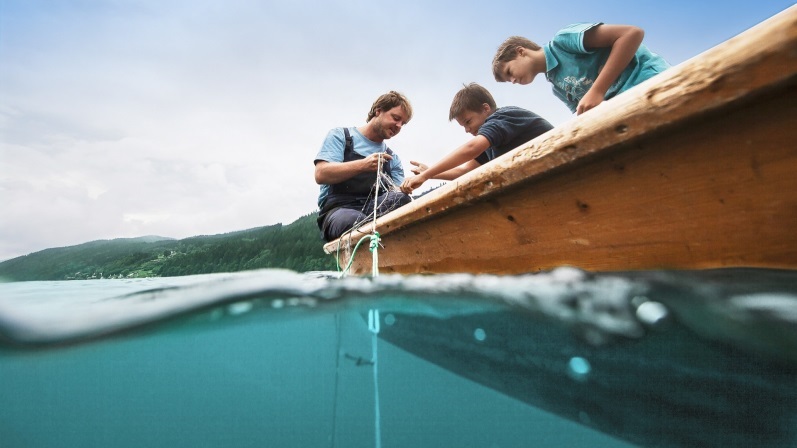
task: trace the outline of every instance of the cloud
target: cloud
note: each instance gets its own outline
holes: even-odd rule
[[[398,90],[410,97],[416,115],[402,133],[387,143],[408,164],[410,160],[433,162],[469,138],[459,126],[447,120],[450,100],[463,83],[477,81],[490,89],[499,105],[527,107],[558,125],[572,117],[541,78],[524,87],[495,83],[488,67],[495,47],[510,33],[543,40],[574,19],[570,8],[498,0],[487,7],[481,3],[407,1],[399,5],[367,1],[316,2],[228,1],[69,1],[5,0],[0,7],[0,181],[0,260],[47,248],[94,240],[155,234],[178,238],[289,222],[314,209],[319,188],[313,181],[313,159],[330,127],[361,125],[372,102],[387,90]],[[675,2],[663,10],[625,4],[582,2],[577,9],[587,18],[615,23],[631,22],[643,26],[659,51],[676,63],[741,30],[790,4],[774,0],[769,5],[740,5],[733,18],[709,24],[693,20],[697,3]],[[706,33],[696,37],[674,26],[683,22]]]

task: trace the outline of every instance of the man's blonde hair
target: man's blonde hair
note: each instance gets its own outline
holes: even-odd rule
[[[473,82],[466,85],[460,90],[455,95],[451,105],[449,116],[450,121],[466,111],[481,112],[483,104],[488,104],[493,112],[496,108],[496,104],[494,99],[487,89]]]
[[[539,50],[541,47],[528,39],[520,36],[512,36],[508,38],[499,46],[492,63],[492,68],[495,79],[499,82],[506,82],[503,78],[503,65],[507,62],[514,60],[518,56],[517,49],[521,47],[531,50]]]
[[[379,110],[385,112],[398,106],[401,106],[407,114],[407,118],[406,122],[409,122],[413,115],[412,107],[408,99],[400,93],[395,91],[391,91],[380,96],[373,104],[368,114],[366,122],[370,122],[376,115],[376,111]]]

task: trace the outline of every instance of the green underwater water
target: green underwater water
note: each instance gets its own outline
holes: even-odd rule
[[[221,277],[162,279],[133,283],[121,281],[1,283],[0,332],[7,335],[0,345],[0,447],[266,447],[439,447],[571,447],[690,446],[678,433],[702,431],[729,447],[761,439],[761,446],[797,446],[795,440],[797,370],[789,362],[723,344],[707,343],[674,322],[633,337],[630,327],[600,320],[601,310],[589,311],[597,319],[589,325],[543,313],[509,307],[505,302],[517,296],[510,291],[503,302],[495,300],[497,284],[510,289],[511,279],[385,279],[380,287],[356,279],[341,290],[333,279],[313,279],[286,272],[287,278],[261,280],[259,294],[232,279],[223,294],[200,300],[196,283]],[[117,315],[128,316],[155,302],[202,302],[176,313],[120,325],[98,334],[75,329],[79,337],[24,341],[18,335],[8,311],[28,306],[46,322],[70,321],[111,303],[114,311],[92,317],[83,327],[102,326]],[[738,428],[716,428],[716,421],[677,414],[725,407],[756,407],[752,394],[771,394],[778,399],[766,401],[775,409],[737,437],[720,436]],[[369,309],[381,310],[381,333],[377,340],[378,390],[374,391],[373,338],[366,315]],[[530,283],[543,289],[562,282],[538,276]],[[667,388],[668,383],[690,388],[680,395]],[[166,287],[147,296],[125,294]],[[646,438],[652,428],[665,428],[661,434]],[[746,418],[742,409],[730,418]],[[512,396],[520,388],[527,389],[522,396]]]
[[[374,396],[371,367],[340,360],[337,403],[333,400],[336,380],[336,322],[333,314],[320,315],[277,320],[237,322],[210,326],[206,323],[175,323],[171,326],[73,346],[0,352],[0,402],[0,439],[3,447],[122,447],[162,446],[179,447],[316,447],[334,446],[345,447],[374,446]],[[382,342],[379,347],[381,431],[383,447],[462,446],[510,447],[527,446],[530,441],[541,446],[627,446],[601,434],[523,404],[461,378]],[[371,338],[358,314],[343,317],[346,352],[369,356]]]

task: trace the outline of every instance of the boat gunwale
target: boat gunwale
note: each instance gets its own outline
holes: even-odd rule
[[[377,219],[374,225],[370,223],[324,245],[325,253],[334,254],[342,248],[351,246],[375,230],[383,236],[403,228],[430,220],[447,212],[485,199],[590,159],[606,156],[639,140],[653,137],[675,127],[685,126],[708,115],[743,106],[747,102],[778,89],[797,84],[797,4],[738,35],[640,84],[632,89],[565,123],[496,159]]]

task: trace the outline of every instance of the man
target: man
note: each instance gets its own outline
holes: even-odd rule
[[[388,148],[384,141],[398,134],[402,128],[412,118],[412,109],[408,100],[398,92],[392,91],[377,98],[368,114],[366,124],[360,127],[338,128],[330,130],[315,159],[315,182],[321,186],[318,200],[319,214],[318,223],[323,239],[329,241],[337,239],[344,233],[373,215],[376,200],[377,215],[382,215],[411,201],[410,197],[395,188],[404,181],[404,174],[400,158]],[[374,194],[376,181],[381,181],[377,198]],[[376,171],[382,166],[381,175]]]

